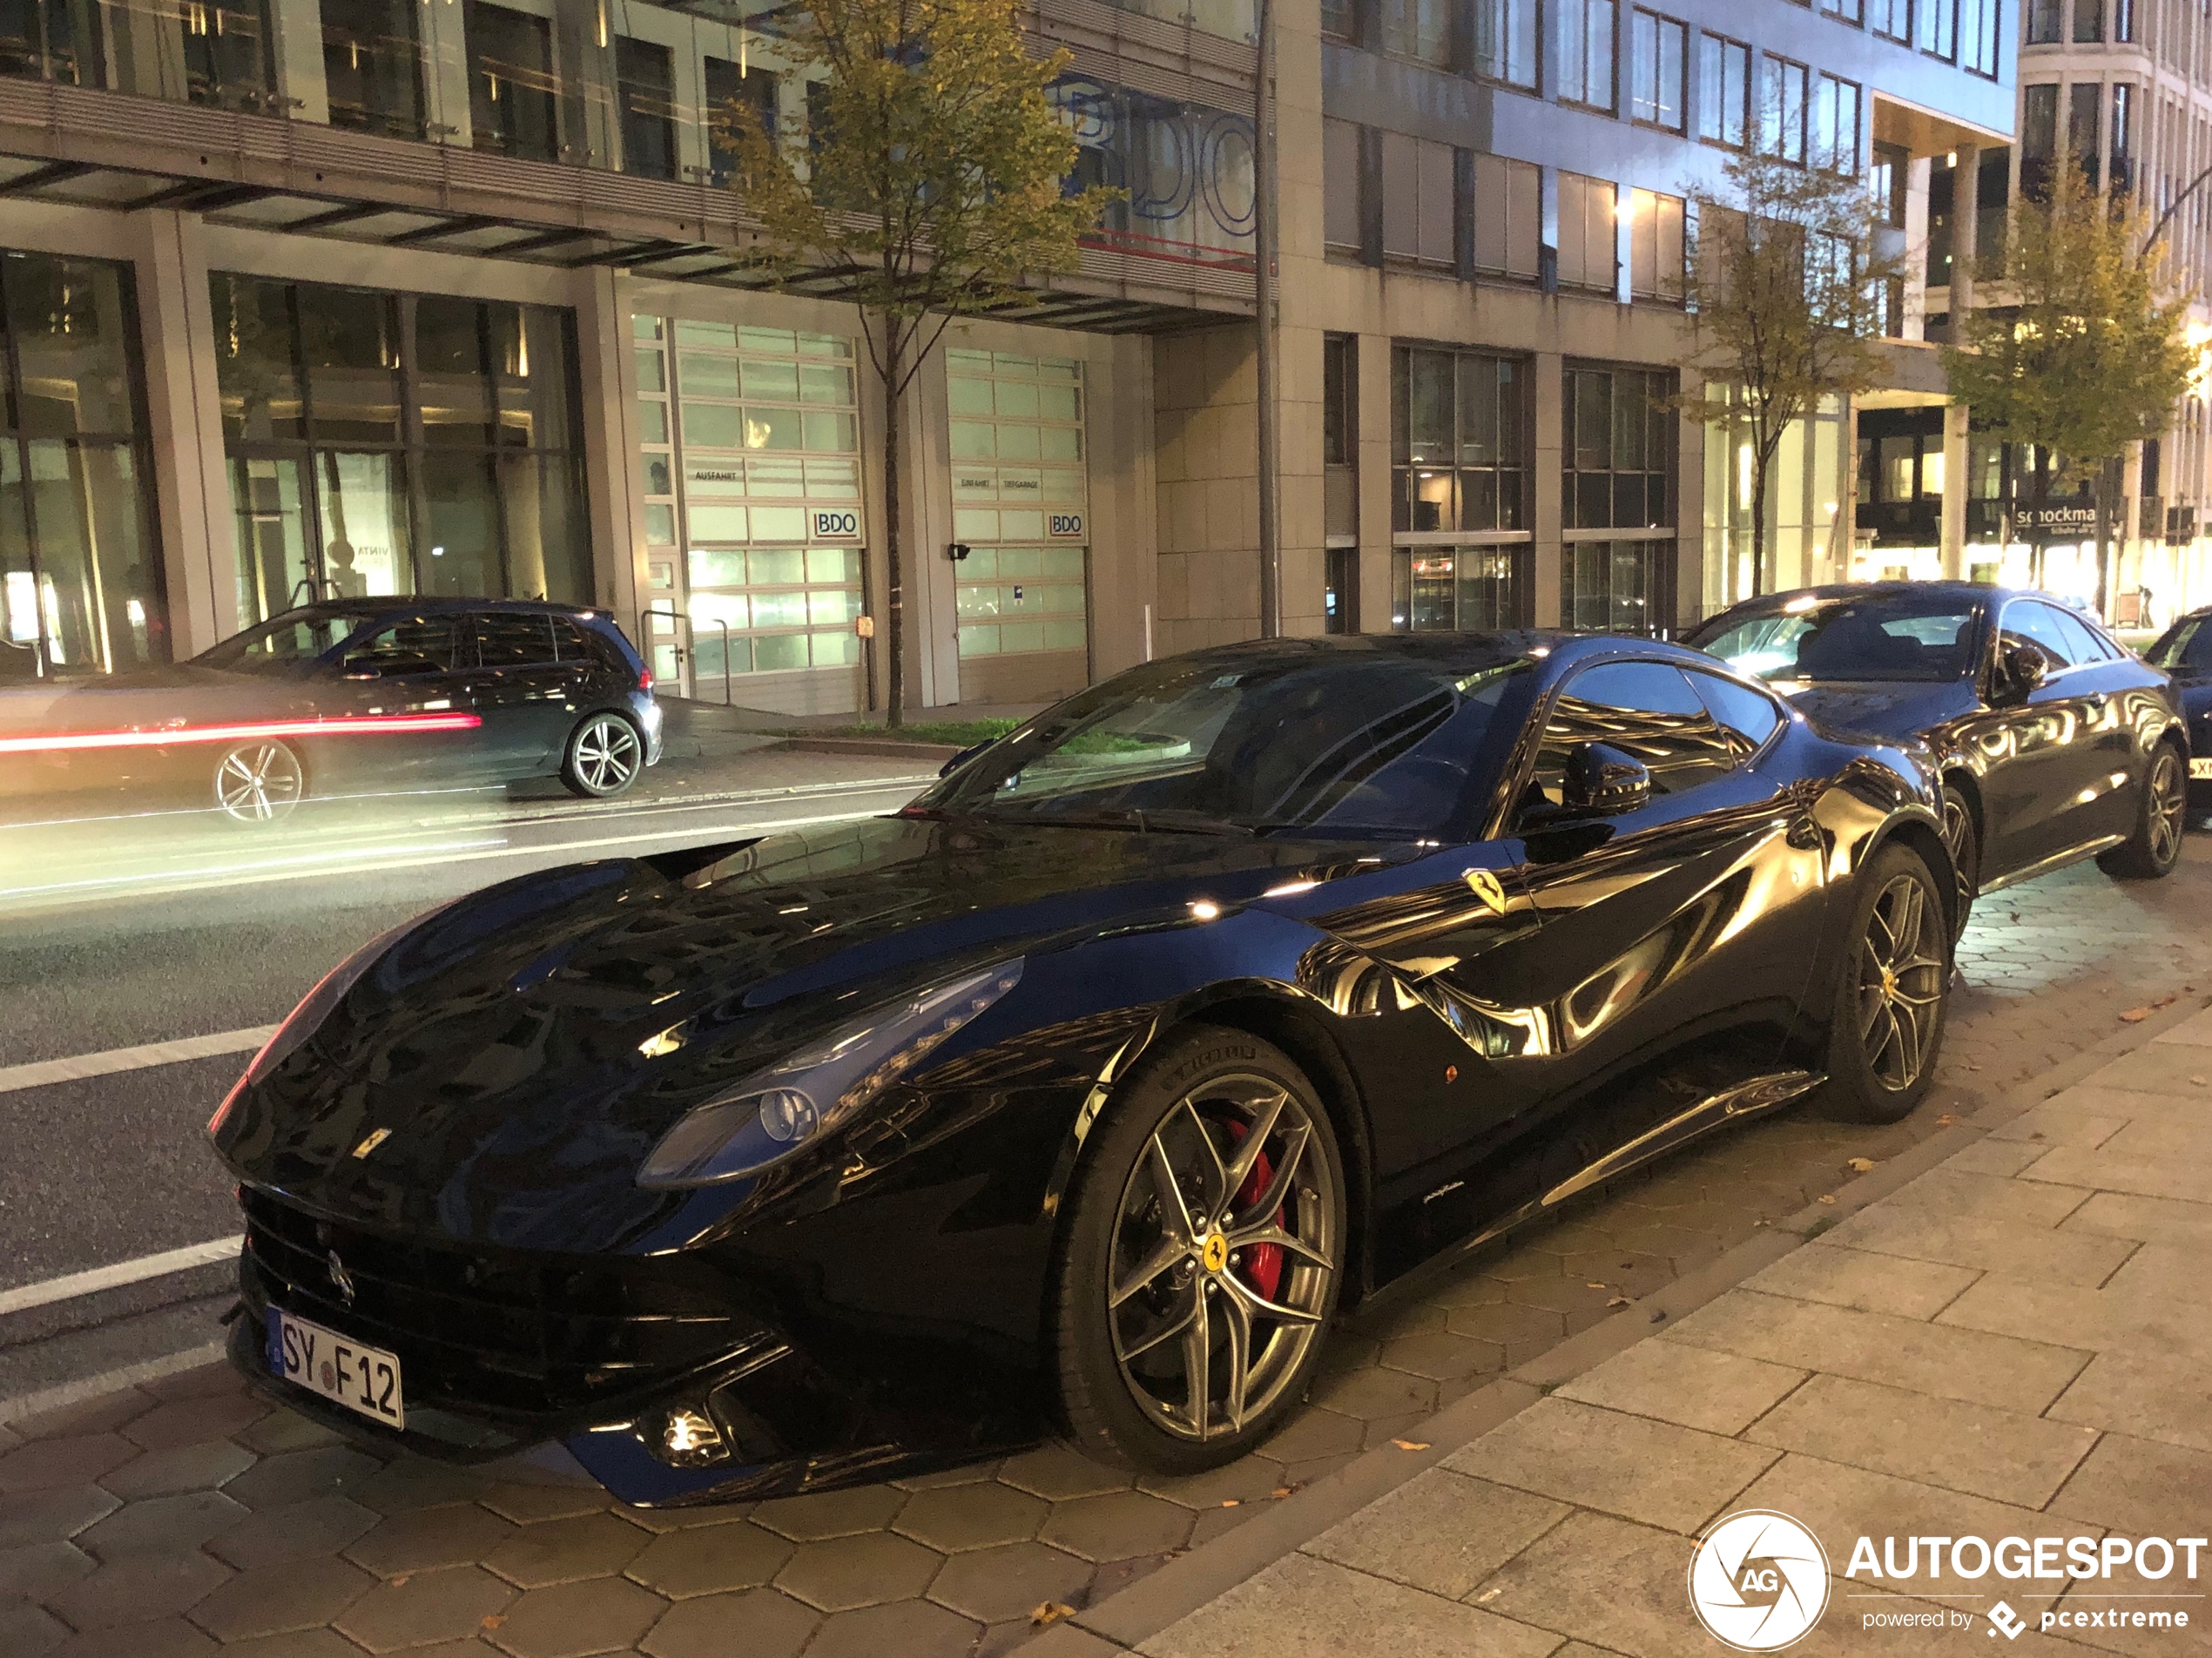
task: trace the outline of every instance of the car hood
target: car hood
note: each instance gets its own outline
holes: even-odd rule
[[[1838,733],[1859,733],[1896,740],[1914,738],[1970,709],[1976,703],[1973,687],[1962,682],[1927,683],[1883,681],[1842,682],[1810,684],[1777,684],[1773,687],[1819,726]]]
[[[1231,904],[1256,896],[1288,870],[1354,852],[1344,843],[1012,826],[894,818],[823,827],[728,847],[557,868],[485,890],[435,913],[385,951],[306,1043],[239,1098],[217,1133],[217,1148],[241,1176],[335,1217],[532,1248],[627,1247],[659,1234],[688,1195],[639,1192],[633,1176],[654,1142],[684,1112],[876,1001],[965,969],[1150,920],[1179,919],[1199,895]]]

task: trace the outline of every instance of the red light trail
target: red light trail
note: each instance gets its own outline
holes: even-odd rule
[[[482,725],[481,717],[474,713],[455,712],[265,720],[206,726],[185,726],[30,736],[0,737],[0,754],[56,752],[159,747],[292,737],[320,738],[475,730]]]

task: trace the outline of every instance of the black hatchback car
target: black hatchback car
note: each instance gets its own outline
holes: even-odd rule
[[[2182,706],[2191,745],[2188,799],[2193,813],[2212,812],[2212,607],[2196,610],[2177,619],[2143,654],[2149,664],[2170,675]]]
[[[374,597],[320,603],[288,610],[185,662],[72,688],[39,705],[35,716],[10,721],[0,704],[0,748],[27,758],[19,790],[121,788],[206,805],[240,823],[269,822],[309,797],[556,775],[579,796],[618,795],[659,758],[662,721],[649,670],[608,612],[542,602]]]
[[[1768,683],[1810,716],[1833,727],[1927,743],[1944,780],[1946,830],[1965,900],[2092,856],[2117,878],[2157,878],[2169,873],[2180,857],[2190,756],[2179,698],[2168,676],[2117,644],[2094,622],[2043,594],[1966,583],[1880,583],[1822,587],[1759,596],[1706,620],[1685,641]]]

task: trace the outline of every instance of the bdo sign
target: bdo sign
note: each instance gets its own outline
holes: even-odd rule
[[[812,512],[812,537],[816,540],[858,540],[860,532],[859,513],[854,509],[815,509]]]

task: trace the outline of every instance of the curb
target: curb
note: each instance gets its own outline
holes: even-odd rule
[[[1832,1203],[1816,1203],[1435,1413],[1406,1436],[1426,1443],[1419,1452],[1379,1446],[1226,1533],[1183,1555],[1094,1606],[1021,1643],[1017,1650],[1037,1658],[1094,1658],[1129,1651],[1499,1425],[1566,1383],[1651,1334],[1653,1326],[1677,1320],[1939,1165],[2031,1109],[2212,1005],[2212,995],[2185,999],[2008,1090],[2013,1100],[1995,1102],[1956,1083],[1939,1084],[1925,1103],[1950,1103],[1960,1120],[1839,1189]]]
[[[840,738],[799,737],[785,738],[773,744],[770,751],[804,752],[855,757],[880,757],[903,758],[935,767],[963,751],[955,745],[900,741],[888,738]]]

